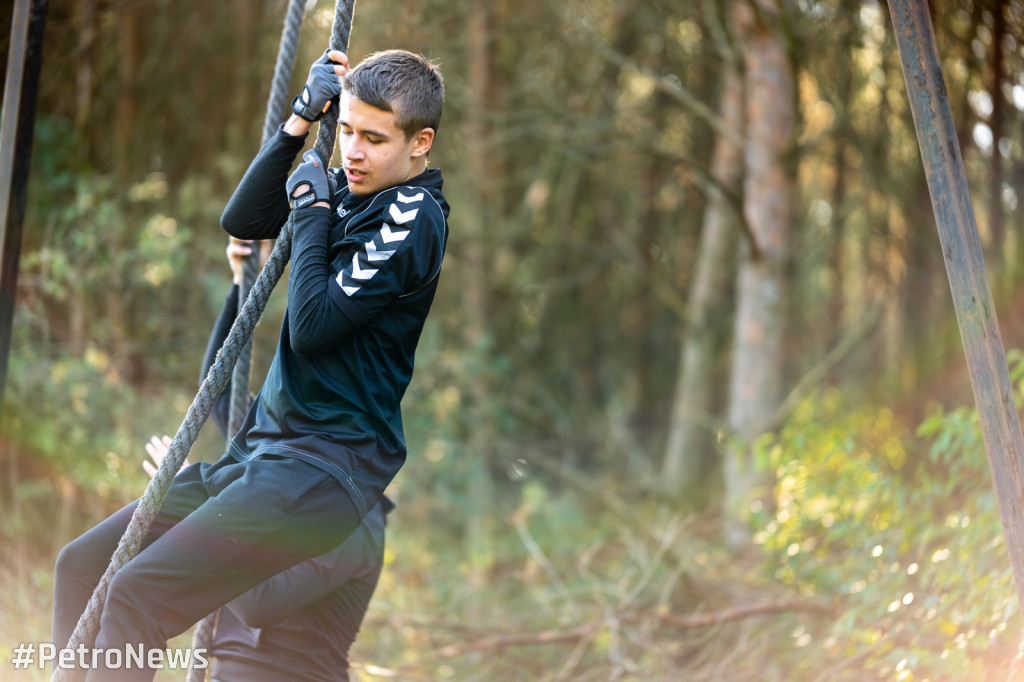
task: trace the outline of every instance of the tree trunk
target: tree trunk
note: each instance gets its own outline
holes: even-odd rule
[[[677,496],[697,491],[710,472],[714,449],[714,430],[710,423],[713,412],[715,359],[724,337],[722,319],[728,304],[729,280],[735,275],[736,210],[725,190],[739,190],[743,166],[743,150],[724,136],[720,135],[715,140],[711,170],[714,184],[708,192],[696,269],[688,301],[688,323],[681,351],[679,370],[662,469],[662,482],[666,493]],[[727,60],[724,68],[719,107],[723,123],[738,131],[743,130],[743,81],[734,60]]]
[[[878,194],[883,197],[881,210],[872,219],[879,232],[886,236],[886,256],[879,267],[883,272],[886,283],[883,324],[884,333],[883,350],[884,384],[894,395],[908,387],[905,357],[908,336],[907,317],[903,314],[906,304],[906,274],[908,226],[904,218],[894,218],[894,199],[884,186],[878,186]],[[891,164],[884,161],[892,144],[892,136],[888,128],[882,127],[878,134],[879,153],[875,176],[879,182],[891,186],[892,179],[889,175]],[[888,120],[893,114],[889,98],[882,98],[878,113],[880,120]],[[889,73],[890,65],[886,63],[886,82],[900,83],[900,73]],[[870,359],[862,355],[854,366],[870,372]],[[872,303],[865,299],[862,304],[863,311]],[[866,299],[877,294],[870,290],[866,295]]]
[[[485,116],[489,98],[491,62],[489,55],[488,17],[490,10],[486,4],[474,3],[470,8],[468,38],[470,101],[469,114],[466,121],[466,162],[473,178],[490,177]],[[485,318],[486,302],[485,286],[486,270],[483,241],[485,234],[483,227],[486,223],[486,198],[479,191],[467,207],[473,216],[464,224],[471,232],[463,235],[466,274],[462,289],[466,340],[468,348],[477,348],[482,341],[486,328]]]
[[[91,116],[94,90],[94,57],[93,50],[97,34],[95,0],[81,0],[77,13],[78,33],[77,58],[75,62],[76,82],[76,97],[75,128],[78,138],[81,142],[77,150],[80,161],[91,158],[93,141],[89,124]]]
[[[1002,44],[1007,31],[1004,6],[1002,2],[996,2],[992,10],[994,17],[994,25],[992,31],[992,46],[990,95],[993,107],[989,122],[993,139],[990,182],[989,249],[988,260],[996,263],[996,281],[1005,281],[1003,265],[1005,261],[1003,254],[1004,228],[1004,216],[1002,192],[1004,180],[1003,159],[1000,149],[1000,142],[1004,134],[1005,98],[1002,92],[1002,83],[1005,77],[1005,71]]]
[[[734,354],[728,411],[728,425],[734,439],[726,450],[724,470],[727,541],[735,547],[747,541],[747,535],[739,521],[754,500],[770,501],[770,476],[755,470],[751,452],[754,440],[762,431],[782,398],[785,362],[784,349],[788,287],[788,265],[792,235],[794,181],[791,156],[794,145],[794,87],[792,67],[782,32],[759,21],[774,11],[768,0],[758,0],[759,16],[756,21],[750,6],[742,5],[737,21],[747,77],[747,118],[746,181],[744,191],[744,213],[753,239],[739,265],[734,340]]]
[[[121,36],[119,71],[119,91],[117,105],[118,124],[116,128],[115,156],[113,166],[121,177],[128,177],[135,166],[137,153],[134,149],[133,141],[135,137],[139,87],[139,66],[142,56],[142,44],[140,20],[140,9],[134,5],[126,5],[121,20]]]
[[[829,269],[833,282],[827,319],[829,330],[824,339],[826,347],[831,347],[840,342],[848,309],[846,303],[844,281],[846,251],[844,245],[848,223],[847,195],[848,181],[847,150],[850,140],[855,139],[850,112],[852,106],[853,80],[853,59],[842,59],[835,66],[835,78],[837,97],[837,117],[835,127],[833,164],[835,175],[831,200],[833,211],[829,247]],[[854,41],[852,33],[855,29],[851,20],[843,21],[843,29],[838,38],[839,54],[852,54]]]
[[[471,566],[481,572],[488,568],[493,556],[489,518],[489,509],[493,500],[493,483],[489,468],[490,457],[485,402],[488,391],[485,375],[475,370],[468,378],[466,401],[471,427],[467,444],[470,455],[465,483],[473,509],[466,523],[465,540]],[[466,162],[473,178],[495,177],[488,151],[488,129],[486,113],[490,104],[492,81],[491,38],[489,30],[492,9],[487,3],[473,3],[469,10],[468,40],[470,99],[469,115],[466,124]],[[474,355],[486,354],[487,322],[487,290],[486,227],[489,223],[488,183],[478,184],[466,206],[468,218],[464,223],[463,246],[464,269],[462,291],[465,347]]]

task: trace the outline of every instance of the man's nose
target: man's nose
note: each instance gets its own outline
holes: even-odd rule
[[[344,156],[350,159],[357,160],[362,158],[364,154],[361,144],[354,140],[351,140],[344,150]]]

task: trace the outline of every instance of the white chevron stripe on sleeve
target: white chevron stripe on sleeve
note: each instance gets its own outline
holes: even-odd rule
[[[422,201],[424,194],[423,192],[418,193],[415,195],[410,197],[402,194],[401,191],[397,191],[397,198],[399,202],[406,203],[410,203]]]
[[[379,233],[384,243],[387,244],[402,241],[408,236],[410,232],[409,230],[399,231],[393,231],[386,222]]]
[[[345,272],[344,270],[337,275],[335,279],[338,284],[342,289],[347,296],[351,296],[355,294],[360,288],[356,286],[348,286],[343,283]]]
[[[359,260],[359,254],[358,252],[353,256],[352,263],[352,268],[351,277],[355,279],[365,281],[371,279],[378,271],[377,269],[366,267],[360,267]]]
[[[404,212],[399,209],[397,204],[391,204],[389,211],[390,216],[396,225],[403,225],[413,220],[417,214],[419,209],[415,208]]]
[[[380,262],[388,260],[395,252],[395,250],[382,250],[377,248],[376,244],[372,241],[366,243],[365,248],[368,262]]]

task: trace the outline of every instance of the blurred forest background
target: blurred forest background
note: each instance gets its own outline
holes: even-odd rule
[[[354,680],[1021,680],[1019,611],[887,6],[875,0],[564,0],[358,0],[350,50],[353,59],[390,46],[423,52],[441,65],[448,82],[447,110],[430,162],[443,168],[452,211],[448,257],[404,408],[411,456],[391,490],[399,505],[389,530],[388,564],[354,652]],[[50,0],[10,367],[0,427],[0,667],[19,641],[48,641],[53,559],[63,543],[144,490],[143,444],[152,434],[174,434],[194,394],[206,337],[229,285],[219,213],[259,144],[285,0]],[[1024,173],[1024,4],[1019,0],[933,1],[936,34],[1015,386],[1024,380],[1024,242],[1017,210]],[[333,2],[310,2],[292,91],[329,40]],[[282,283],[256,332],[254,386],[271,357],[286,299]],[[192,459],[215,460],[224,446],[210,426],[193,449]],[[0,13],[3,60],[11,27],[8,2]]]

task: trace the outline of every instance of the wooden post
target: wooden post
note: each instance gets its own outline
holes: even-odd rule
[[[24,217],[39,76],[42,59],[42,49],[47,0],[16,0],[13,10],[11,36],[0,124],[0,403],[6,381],[23,221]]]
[[[1024,441],[983,257],[982,249],[942,73],[927,0],[889,0],[890,10],[951,290],[990,467],[1021,610],[1024,615]]]

